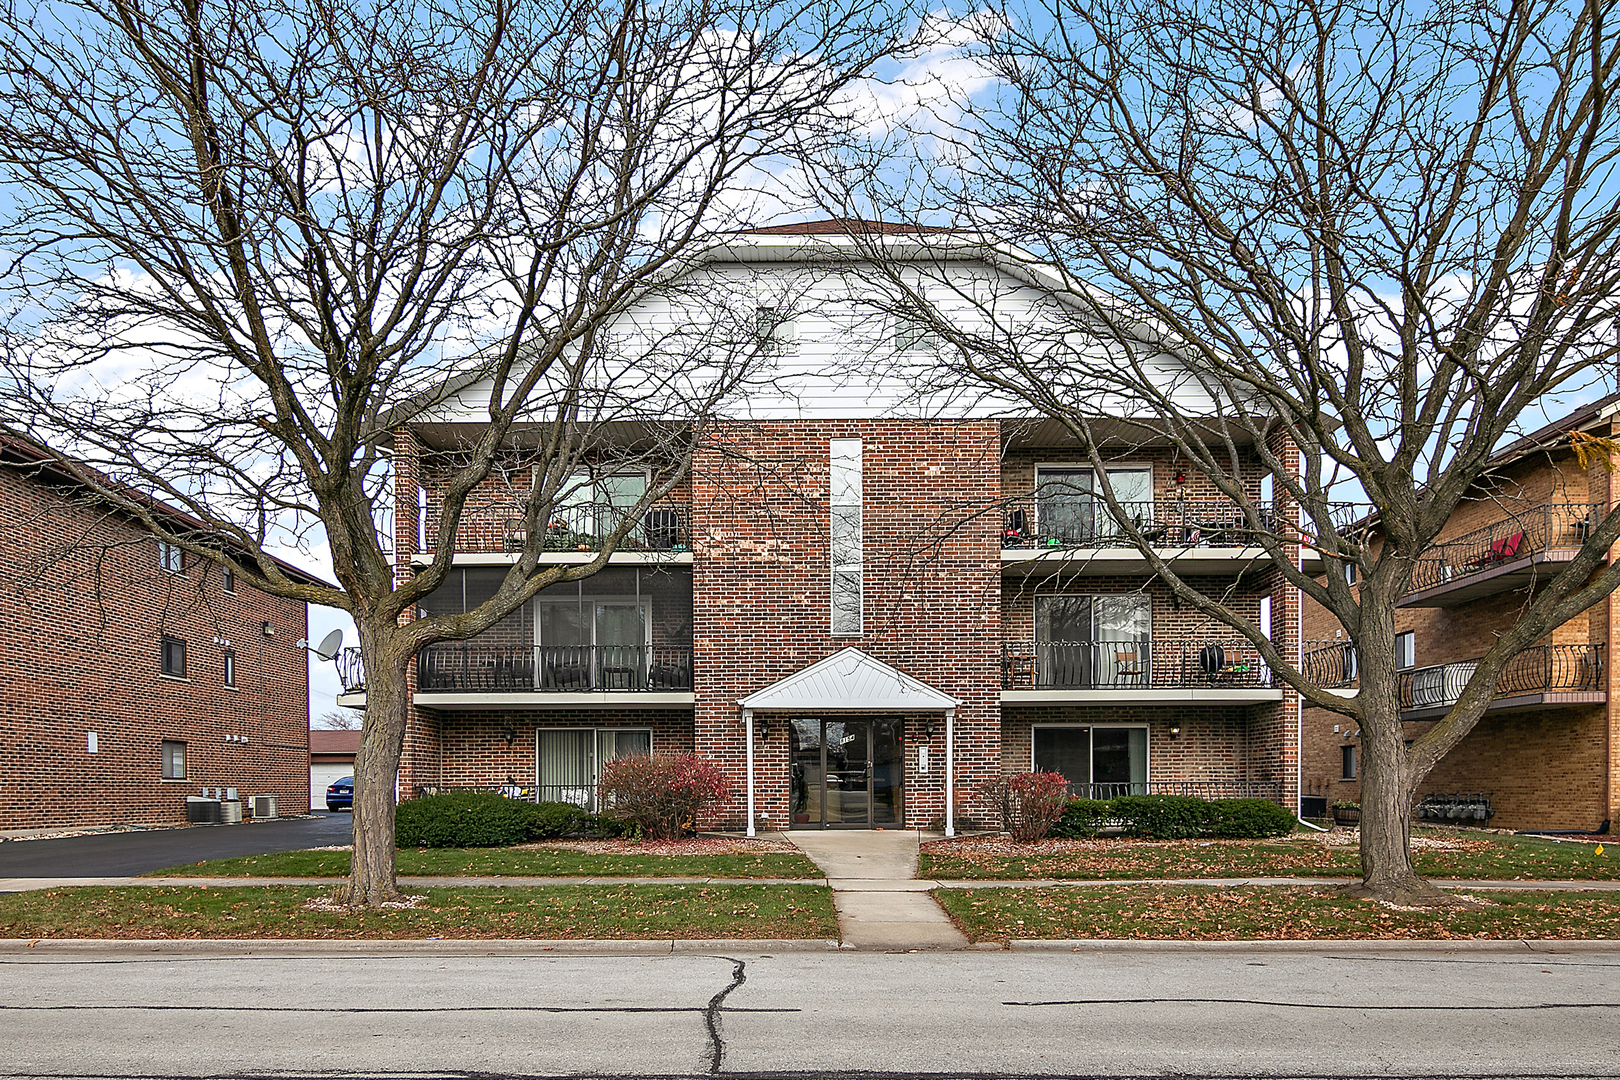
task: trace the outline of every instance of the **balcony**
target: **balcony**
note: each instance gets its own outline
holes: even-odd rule
[[[1527,710],[1584,704],[1600,704],[1606,701],[1601,645],[1542,645],[1529,648],[1512,659],[1498,678],[1495,698],[1488,707],[1489,711]],[[1479,664],[1476,659],[1418,668],[1400,674],[1399,690],[1403,720],[1425,720],[1442,718],[1457,701]]]
[[[1301,673],[1314,684],[1325,689],[1338,689],[1352,687],[1357,677],[1357,660],[1355,646],[1348,641],[1308,641],[1303,643],[1301,666]]]
[[[688,506],[670,503],[652,506],[621,540],[611,560],[623,564],[689,562],[691,547],[691,514]],[[458,559],[458,563],[510,563],[524,547],[527,539],[522,506],[510,504],[468,506],[463,513],[457,536],[456,554],[489,557],[482,559]],[[556,511],[541,542],[542,562],[586,561],[602,549],[605,538],[622,517],[623,509],[607,503],[574,504]],[[428,552],[419,553],[412,561],[425,565],[438,534],[431,527],[424,538]]]
[[[1270,671],[1251,644],[1231,641],[1200,641],[1177,648],[1159,647],[1149,641],[1005,642],[1002,649],[1002,703],[1129,702],[1140,703],[1203,701],[1243,704],[1282,700],[1282,689],[1273,686]]]
[[[693,704],[692,646],[492,646],[451,642],[432,645],[418,653],[416,704],[440,708],[472,708],[491,705],[528,708],[591,707],[650,708]],[[337,661],[346,699],[365,694],[365,676],[358,649],[345,649]],[[346,705],[364,704],[356,700],[345,700]]]
[[[1029,496],[1008,500],[1004,509],[1001,559],[1004,571],[1034,569],[1046,564],[1066,572],[1086,574],[1146,573],[1149,568],[1146,560],[1102,500],[1072,495],[1059,498]],[[1181,575],[1230,574],[1266,560],[1265,552],[1235,502],[1222,498],[1122,502],[1122,513]],[[1261,527],[1275,534],[1282,519],[1269,509],[1262,514]],[[1308,570],[1320,570],[1320,557],[1313,549],[1304,550]]]
[[[1452,607],[1486,596],[1526,588],[1540,576],[1550,576],[1575,557],[1594,525],[1603,515],[1602,506],[1590,504],[1548,504],[1438,545],[1416,560],[1410,592],[1397,603],[1397,607]]]

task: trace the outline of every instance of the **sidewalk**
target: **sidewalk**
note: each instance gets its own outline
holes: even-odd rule
[[[969,949],[969,941],[928,893],[932,883],[915,879],[919,858],[920,834],[903,830],[791,832],[786,836],[825,872],[839,918],[840,934],[845,947],[876,950]]]

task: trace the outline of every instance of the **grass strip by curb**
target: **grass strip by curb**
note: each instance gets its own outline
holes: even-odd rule
[[[554,849],[476,848],[472,849],[401,849],[397,857],[397,874],[404,876],[449,877],[485,876],[540,877],[632,877],[819,878],[824,875],[807,857],[795,852],[768,852],[690,855],[662,855],[631,853],[596,854]],[[143,876],[248,877],[341,877],[350,874],[350,853],[346,851],[303,850],[207,861],[159,870]]]
[[[0,937],[136,939],[169,938],[408,939],[436,938],[685,939],[704,938],[827,939],[839,936],[831,891],[821,886],[727,885],[617,885],[603,886],[429,888],[416,893],[425,897],[419,907],[358,913],[312,910],[307,902],[335,894],[328,886],[160,887],[67,887],[0,896]]]
[[[1121,879],[1250,877],[1360,877],[1359,853],[1355,847],[1331,848],[1308,838],[1290,837],[1272,840],[1252,840],[1152,842],[1121,840],[1075,841],[1050,851],[1033,844],[1028,854],[993,850],[977,851],[973,842],[935,842],[923,846],[919,876],[931,879],[956,880]],[[1435,830],[1418,832],[1465,845],[1457,850],[1414,849],[1415,870],[1424,877],[1487,880],[1620,880],[1620,846],[1596,855],[1596,845],[1561,843],[1535,838]]]
[[[1295,886],[1143,886],[940,889],[933,894],[972,942],[996,942],[1020,939],[1277,940],[1362,939],[1600,939],[1620,937],[1620,896],[1612,892],[1491,891],[1477,896],[1486,906],[1475,909],[1403,910],[1353,898],[1334,888]]]

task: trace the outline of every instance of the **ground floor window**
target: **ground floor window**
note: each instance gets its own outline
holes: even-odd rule
[[[179,741],[161,741],[161,778],[166,779],[182,780],[186,778],[186,743]]]
[[[1148,729],[1144,726],[1036,726],[1033,730],[1033,769],[1056,772],[1068,779],[1073,794],[1090,798],[1110,798],[1127,794],[1146,794],[1148,774]]]
[[[652,754],[652,734],[650,729],[602,728],[598,729],[540,729],[537,738],[537,783],[539,800],[571,803],[594,812],[600,807],[597,790],[603,764],[620,757]]]
[[[1341,779],[1348,780],[1355,780],[1358,774],[1357,749],[1354,745],[1342,745],[1341,750]]]

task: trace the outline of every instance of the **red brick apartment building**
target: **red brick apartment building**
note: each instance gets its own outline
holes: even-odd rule
[[[1419,561],[1410,593],[1399,602],[1396,615],[1403,715],[1409,739],[1418,737],[1455,702],[1496,633],[1512,623],[1532,591],[1571,559],[1593,524],[1611,511],[1620,481],[1599,461],[1583,469],[1570,446],[1570,430],[1606,437],[1619,436],[1620,396],[1612,396],[1575,411],[1502,450],[1472,499],[1461,504],[1429,553]],[[1616,685],[1608,651],[1620,610],[1612,597],[1561,626],[1510,664],[1500,679],[1497,696],[1475,729],[1431,772],[1420,792],[1418,820],[1489,825],[1502,828],[1595,831],[1611,823],[1620,810],[1620,719],[1614,711]],[[1308,707],[1303,718],[1303,777],[1307,795],[1324,797],[1328,803],[1359,800],[1359,733],[1343,716]],[[1318,680],[1354,692],[1354,661],[1332,616],[1307,599],[1303,621],[1307,661]]]
[[[28,829],[80,824],[184,822],[184,797],[208,788],[236,788],[239,797],[276,796],[279,814],[308,810],[308,668],[304,652],[294,644],[307,635],[306,605],[261,594],[143,531],[139,525],[77,494],[33,442],[0,429],[0,668],[0,829]],[[168,510],[180,524],[196,524],[177,511]]]
[[[910,417],[879,378],[852,389],[829,376],[842,354],[858,351],[837,297],[823,296],[813,312],[797,317],[781,362],[801,387],[790,403],[752,401],[742,416],[709,429],[689,482],[649,513],[602,573],[553,589],[479,639],[435,645],[419,654],[400,787],[403,797],[444,787],[518,784],[547,798],[592,805],[601,764],[622,753],[690,750],[721,763],[742,794],[709,825],[769,829],[957,826],[996,819],[977,791],[989,777],[1038,767],[1061,771],[1079,793],[1182,791],[1216,796],[1259,795],[1296,805],[1298,702],[1235,635],[1178,606],[1111,524],[1082,451],[1060,427],[966,408],[946,416]],[[1111,485],[1138,521],[1153,526],[1176,567],[1213,592],[1234,594],[1289,655],[1298,655],[1298,598],[1234,525],[1235,510],[1161,440],[1136,436],[1109,449]],[[424,564],[436,540],[440,461],[457,448],[457,419],[476,415],[476,386],[432,418],[401,426],[394,435],[399,574]],[[450,580],[421,606],[452,612],[489,594],[521,545],[509,489],[494,481],[467,505]],[[774,279],[836,251],[836,238],[776,234],[745,237],[692,270],[713,280],[688,294],[754,290],[736,303],[759,304]],[[978,248],[945,268],[934,252],[929,271],[992,284],[1031,308],[1050,300],[1036,281]],[[599,528],[560,524],[546,562],[583,561]],[[612,494],[645,491],[645,476],[595,476],[599,505],[567,514],[611,513]],[[923,334],[889,329],[868,337],[918,363],[931,345]],[[363,671],[351,652],[344,665],[348,705],[364,703]],[[528,475],[520,447],[507,472]]]

